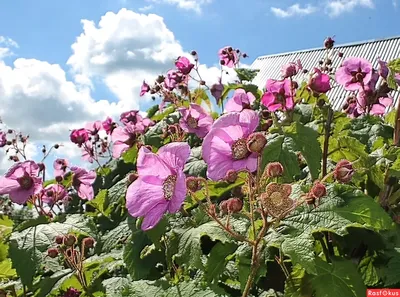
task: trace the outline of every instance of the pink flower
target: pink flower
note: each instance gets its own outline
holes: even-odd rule
[[[84,161],[88,161],[89,163],[93,163],[94,159],[94,155],[93,144],[89,141],[88,141],[84,144],[83,149],[82,158]]]
[[[190,148],[187,143],[179,142],[176,142],[165,145],[159,149],[157,154],[153,153],[144,146],[140,147],[137,163],[138,178],[128,187],[126,197],[126,206],[131,216],[136,217],[144,217],[141,227],[144,231],[151,229],[157,225],[165,212],[174,213],[178,212],[182,204],[186,197],[186,179],[183,170],[185,164],[190,154]]]
[[[283,78],[288,78],[294,76],[298,73],[298,71],[303,69],[300,59],[295,62],[291,62],[287,64],[282,66],[281,70],[281,74]]]
[[[264,106],[266,106],[269,111],[275,111],[280,109],[284,110],[288,110],[293,109],[294,105],[294,100],[290,80],[287,79],[279,81],[277,80],[269,79],[266,84],[267,92],[262,96],[261,101]]]
[[[232,98],[227,101],[224,112],[239,112],[243,110],[244,109],[249,108],[253,104],[256,99],[254,95],[250,92],[247,92],[243,89],[236,89],[234,93]]]
[[[62,185],[58,184],[53,184],[46,186],[42,191],[41,200],[51,206],[55,204],[60,201],[62,201],[68,199],[68,193],[64,187]]]
[[[346,90],[350,91],[354,91],[358,90],[361,85],[367,85],[371,79],[372,71],[372,66],[370,62],[365,59],[361,58],[349,58],[344,61],[342,65],[336,72],[336,80],[339,84],[343,85]]]
[[[70,135],[70,140],[74,143],[79,145],[79,146],[88,141],[89,137],[88,131],[86,129],[83,128],[79,129],[73,129]]]
[[[112,154],[113,158],[119,158],[122,154],[122,153],[126,151],[131,147],[132,147],[136,140],[136,132],[135,127],[131,125],[128,125],[124,127],[118,127],[114,129],[112,135],[111,135],[113,143]]]
[[[126,112],[122,113],[120,117],[120,121],[125,125],[127,126],[128,125],[132,127],[132,129],[139,133],[143,133],[147,127],[148,127],[154,124],[154,122],[147,118],[143,119],[144,118],[140,115],[138,110],[133,110]]]
[[[179,84],[183,84],[186,85],[188,81],[188,77],[184,75],[180,72],[175,70],[169,70],[166,75],[165,79],[164,80],[164,87],[171,91],[175,89]]]
[[[238,62],[238,58],[236,50],[229,46],[223,48],[221,48],[218,53],[220,60],[221,65],[228,66],[226,67],[233,68]]]
[[[389,73],[389,70],[387,66],[387,62],[383,61],[378,58],[378,63],[379,65],[378,70],[378,74],[385,79],[386,79]]]
[[[0,148],[5,146],[7,143],[6,133],[5,133],[1,131],[0,132]]]
[[[102,128],[102,122],[100,121],[94,121],[96,122],[91,122],[86,124],[85,127],[85,129],[91,133],[92,135],[96,135]]]
[[[106,131],[106,134],[111,135],[112,132],[115,127],[115,122],[111,119],[113,118],[107,117],[105,121],[102,122],[103,129]]]
[[[141,87],[140,96],[145,96],[143,95],[150,91],[150,87],[144,80]]]
[[[35,162],[31,161],[27,161],[23,162],[20,162],[11,167],[6,174],[2,177],[0,177],[0,195],[8,194],[13,202],[19,204],[23,204],[27,202],[33,194],[34,195],[40,193],[42,186],[42,179],[38,177],[39,171],[39,166]]]
[[[194,64],[190,63],[189,59],[188,59],[185,57],[178,57],[178,58],[175,63],[175,65],[180,72],[182,72],[182,74],[187,75],[190,73],[194,66]]]
[[[69,165],[69,162],[65,159],[59,159],[61,158],[57,159],[53,162],[54,174],[54,176],[62,176],[62,178],[65,174]]]
[[[314,68],[314,75],[311,77],[308,85],[311,90],[317,93],[324,93],[328,92],[331,88],[330,83],[330,76],[321,72],[321,70],[317,68]]]
[[[368,113],[372,115],[381,115],[385,114],[387,108],[393,103],[393,99],[390,97],[384,97],[376,98],[374,92],[368,89],[364,90],[360,89],[357,95],[357,110],[358,114],[363,114]]]
[[[74,166],[70,168],[73,173],[72,186],[77,190],[79,198],[86,200],[92,200],[94,197],[94,192],[92,184],[93,184],[96,178],[96,172],[94,171],[88,171],[82,168],[81,168]]]
[[[202,154],[204,161],[208,164],[207,175],[211,180],[219,180],[224,179],[229,170],[233,170],[237,171],[242,169],[246,169],[253,172],[257,169],[257,154],[249,151],[247,147],[247,138],[257,127],[259,123],[259,115],[253,110],[246,109],[239,113],[231,113],[225,114],[215,121],[211,130],[204,139],[202,149]]]
[[[199,138],[203,138],[210,130],[213,122],[213,118],[200,106],[191,102],[190,108],[180,108],[179,111],[182,116],[179,123],[182,129],[186,132],[191,133],[195,133]]]

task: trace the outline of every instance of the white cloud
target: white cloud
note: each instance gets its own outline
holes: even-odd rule
[[[153,5],[149,5],[139,8],[140,13],[141,12],[145,12],[150,10],[153,9]]]
[[[0,36],[0,60],[8,56],[10,56],[14,55],[14,54],[11,49],[12,48],[17,48],[19,47],[17,43],[13,40],[10,38],[2,36]]]
[[[107,12],[98,23],[88,20],[82,20],[83,31],[72,46],[72,54],[67,63],[73,76],[73,80],[68,80],[64,69],[60,65],[34,59],[17,58],[10,66],[0,59],[0,117],[7,126],[29,135],[33,146],[41,148],[42,144],[51,145],[57,142],[65,145],[56,152],[57,156],[66,155],[72,159],[80,155],[80,150],[68,142],[70,129],[83,127],[84,122],[104,119],[108,115],[117,119],[122,112],[131,109],[143,109],[142,103],[152,99],[138,96],[143,78],[151,83],[156,77],[174,67],[173,62],[180,55],[191,56],[184,51],[172,32],[167,28],[162,17],[154,14],[144,15],[122,8],[118,13]],[[101,82],[117,96],[117,101],[95,100],[92,96],[92,89]],[[201,64],[200,71],[203,79],[210,85],[216,82],[220,74],[219,67],[208,67]],[[18,47],[9,38],[0,39],[8,50],[12,47]]]
[[[147,0],[147,1],[155,3],[159,3],[166,4],[175,5],[179,8],[185,10],[191,10],[196,12],[197,13],[201,13],[202,11],[202,7],[205,5],[212,3],[213,0]]]
[[[317,7],[308,4],[303,7],[296,3],[285,10],[280,8],[272,7],[271,8],[272,13],[281,18],[286,18],[296,16],[303,16],[311,14],[317,11]]]
[[[373,0],[333,0],[335,1],[330,1],[328,2],[326,7],[326,11],[331,17],[335,17],[340,15],[343,13],[350,12],[352,11],[358,6],[364,7],[372,9],[374,8],[374,5]]]

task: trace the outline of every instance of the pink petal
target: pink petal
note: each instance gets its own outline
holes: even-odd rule
[[[29,200],[30,196],[33,195],[34,191],[33,189],[25,190],[21,189],[18,189],[14,190],[9,193],[10,198],[13,202],[21,205],[25,203]]]
[[[184,174],[180,171],[178,174],[173,197],[170,202],[169,200],[168,209],[169,213],[175,213],[179,211],[186,197],[187,192],[186,183],[186,178]]]
[[[148,175],[151,176],[158,176],[163,179],[167,177],[167,176],[171,174],[171,169],[167,165],[160,157],[149,150],[146,147],[142,146],[139,150],[137,162],[137,169],[139,176],[143,175],[144,176]]]
[[[143,223],[142,221],[141,230],[146,231],[155,227],[159,222],[162,218],[167,209],[168,205],[167,203],[160,203],[156,205],[151,209],[149,211],[144,218]]]
[[[94,191],[92,186],[91,185],[87,185],[82,183],[82,184],[79,185],[78,191],[78,195],[81,199],[88,200],[92,200],[94,197]]]
[[[20,188],[20,186],[16,179],[13,179],[4,177],[0,177],[0,195],[2,195],[7,194]]]
[[[190,147],[187,143],[181,142],[174,142],[166,145],[165,145],[159,149],[158,154],[161,159],[172,169],[178,171],[178,170],[183,168],[190,154]]]
[[[117,159],[120,158],[123,153],[129,149],[129,145],[121,141],[116,141],[113,143],[112,154],[113,158]]]
[[[370,112],[370,114],[377,115],[383,115],[385,113],[386,107],[380,104],[374,104],[371,109]]]
[[[155,176],[146,176],[144,177],[140,177],[129,186],[127,190],[126,197],[126,206],[131,216],[137,217],[141,217],[146,215],[151,208],[155,205],[163,202],[167,203],[167,200],[165,200],[162,187],[163,180]]]
[[[274,104],[275,98],[275,97],[272,93],[268,92],[266,93],[264,93],[261,99],[261,103],[265,106],[268,107],[273,104]]]
[[[383,97],[379,99],[379,103],[385,106],[386,107],[390,106],[391,104],[392,106],[393,100],[393,99],[389,97]]]

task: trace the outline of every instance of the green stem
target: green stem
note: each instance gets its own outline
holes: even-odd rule
[[[329,143],[330,133],[333,116],[333,111],[331,107],[329,105],[328,107],[328,112],[327,119],[325,125],[325,131],[324,142],[322,164],[322,176],[326,176],[327,172],[327,163],[328,155]]]

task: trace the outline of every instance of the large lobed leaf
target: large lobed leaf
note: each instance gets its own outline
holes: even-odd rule
[[[267,239],[271,245],[281,246],[284,253],[290,256],[294,264],[300,264],[309,273],[316,274],[317,270],[315,261],[313,232],[329,231],[341,236],[348,234],[347,228],[352,227],[364,228],[378,232],[393,229],[393,223],[389,215],[372,198],[367,196],[360,191],[349,186],[337,185],[332,185],[328,187],[328,193],[327,197],[323,197],[318,208],[312,208],[307,205],[300,207],[282,221],[277,230],[283,235],[272,240],[268,237]]]

